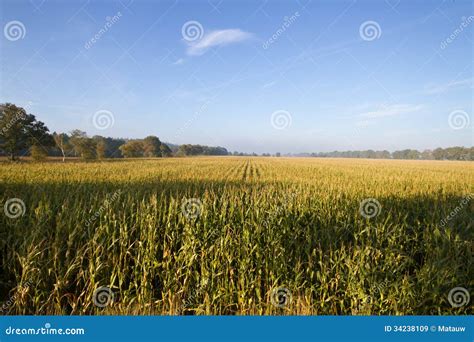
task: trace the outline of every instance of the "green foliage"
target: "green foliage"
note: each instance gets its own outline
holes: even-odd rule
[[[69,140],[69,136],[67,134],[63,133],[58,133],[54,132],[53,134],[53,138],[57,148],[59,149],[61,153],[63,158],[63,162],[64,162],[67,154],[71,152],[72,148],[73,148]]]
[[[184,145],[180,145],[178,150],[177,155],[182,156],[210,155],[208,156],[215,155],[227,155],[229,154],[227,150],[225,148],[221,147],[204,146],[200,145],[182,144]]]
[[[1,105],[0,106],[0,149],[6,152],[12,160],[24,149],[29,149],[31,146],[36,145],[45,147],[52,146],[54,142],[50,134],[48,129],[43,122],[36,120],[35,116],[31,114],[27,114],[25,110],[10,103],[6,103]]]
[[[82,131],[78,130],[71,131],[70,141],[73,147],[76,154],[80,156],[84,160],[92,160],[97,158],[96,150],[97,146],[97,142],[93,139],[88,137],[86,133]]]
[[[172,151],[168,146],[167,144],[161,143],[160,148],[160,150],[162,157],[171,157],[172,155]]]
[[[120,146],[120,148],[122,155],[126,158],[132,158],[143,157],[144,153],[143,142],[139,140],[129,140],[131,141],[127,141],[124,145]]]
[[[399,151],[395,151],[392,155],[393,158],[396,159],[419,159],[420,157],[420,153],[416,150],[407,149],[405,150]]]
[[[434,149],[433,154],[434,158],[438,160],[474,160],[474,147],[469,148],[459,147],[451,147],[443,149],[441,148]]]
[[[34,161],[43,161],[47,158],[48,154],[46,150],[42,146],[34,145],[30,147],[30,155]]]
[[[339,152],[339,151],[320,153],[313,153],[309,156],[316,157],[324,157],[347,158],[360,158],[383,159],[424,159],[429,160],[433,159],[440,160],[474,160],[474,147],[467,148],[465,147],[449,147],[447,148],[438,148],[433,151],[429,150],[425,150],[421,152],[412,149],[390,152],[385,150],[381,151],[365,150],[367,151],[347,151]]]
[[[95,152],[97,159],[105,159],[107,156],[107,152],[108,148],[107,141],[104,137],[100,136],[95,136],[91,139],[93,139],[95,143]]]
[[[162,156],[160,146],[161,148],[161,143],[158,137],[154,136],[147,136],[143,141],[143,155],[146,157],[160,157]]]

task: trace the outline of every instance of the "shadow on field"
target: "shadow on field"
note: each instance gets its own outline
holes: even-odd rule
[[[473,242],[474,238],[473,201],[455,195],[377,198],[381,205],[376,216],[367,219],[360,214],[361,199],[349,194],[337,197],[314,195],[284,197],[293,188],[280,183],[225,181],[171,181],[159,179],[140,182],[41,183],[33,184],[2,183],[2,204],[9,198],[19,198],[25,203],[26,213],[18,218],[0,217],[0,306],[14,296],[15,302],[6,312],[14,314],[95,313],[89,299],[96,284],[112,282],[120,291],[116,299],[126,301],[137,296],[148,302],[196,301],[198,308],[186,308],[185,313],[201,313],[205,304],[213,308],[215,314],[233,314],[252,309],[243,307],[242,296],[248,296],[258,308],[268,304],[266,295],[275,285],[284,284],[292,289],[295,297],[307,295],[315,306],[306,313],[331,314],[353,314],[359,312],[355,305],[362,293],[374,300],[369,313],[384,314],[428,314],[453,313],[445,297],[452,287],[468,285],[474,277]],[[202,205],[200,216],[194,219],[184,217],[181,204],[184,198],[198,198]],[[204,273],[215,289],[225,288],[229,291],[208,299],[198,288]],[[34,285],[23,296],[19,295],[26,280]],[[328,301],[327,307],[316,308],[321,301]],[[245,291],[238,287],[247,283]]]

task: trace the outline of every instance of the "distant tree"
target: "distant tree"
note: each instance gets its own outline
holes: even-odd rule
[[[391,155],[389,151],[385,150],[381,151],[376,151],[376,154],[375,158],[380,159],[390,159]]]
[[[433,154],[434,153],[430,150],[424,150],[424,151],[420,153],[420,159],[422,159],[429,160],[434,159]]]
[[[35,116],[31,114],[27,114],[25,110],[10,103],[7,103],[0,105],[0,148],[8,154],[13,161],[20,151],[31,148],[34,145],[46,147],[51,146],[54,144],[52,137],[49,133],[48,129],[43,122],[36,120]]]
[[[440,148],[436,148],[432,153],[433,157],[437,160],[441,160],[445,158],[444,150]]]
[[[388,151],[375,151],[371,150],[359,151],[345,151],[341,152],[337,151],[329,152],[311,153],[310,156],[322,158],[326,157],[349,158],[382,158],[387,159],[391,158],[396,159],[424,159],[431,160],[429,159],[444,160],[474,160],[474,147],[469,148],[461,147],[449,147],[444,149],[440,148],[435,149],[434,151],[428,150],[421,152],[411,149],[402,150],[391,153]]]
[[[143,145],[142,141],[136,140],[130,140],[120,147],[123,156],[126,158],[143,157],[144,153],[143,149]]]
[[[469,150],[463,147],[455,146],[456,147],[451,147],[444,149],[445,154],[447,159],[452,160],[469,160]]]
[[[65,162],[65,158],[67,153],[72,149],[72,145],[69,141],[69,137],[67,134],[63,133],[58,133],[54,132],[53,134],[53,138],[57,148],[61,151],[62,157],[62,161]]]
[[[29,150],[30,150],[30,155],[34,161],[42,161],[46,159],[48,155],[47,150],[43,147],[39,145],[32,145]]]
[[[279,152],[278,152],[274,155],[277,157],[281,157],[281,153]]]
[[[110,158],[117,157],[123,157],[121,153],[120,146],[124,145],[127,142],[123,139],[120,139],[107,137],[106,139],[105,137],[106,149],[106,157]]]
[[[154,136],[147,136],[143,141],[143,153],[145,157],[161,157],[162,155],[160,147],[161,147],[161,143],[158,137]]]
[[[188,147],[186,146],[188,145],[180,145],[177,152],[176,151],[176,155],[182,157],[182,156],[186,156],[189,151],[190,151]]]
[[[416,150],[408,150],[407,155],[407,159],[419,159],[420,157],[420,152]]]
[[[80,156],[82,159],[87,160],[95,159],[97,157],[96,152],[96,141],[91,138],[89,138],[85,132],[79,130],[75,130],[71,132],[70,141],[76,154]]]
[[[184,156],[207,155],[228,155],[229,153],[226,148],[218,146],[217,147],[209,146],[195,145],[187,144],[183,144],[185,145],[180,145],[178,150],[177,153],[178,156]]]
[[[415,150],[405,149],[407,150],[396,151],[392,154],[394,159],[419,159],[420,155],[419,151]]]
[[[203,146],[199,145],[184,144],[180,146],[177,154],[181,156],[187,156],[200,155],[204,154],[204,150]]]
[[[96,155],[98,159],[105,159],[107,156],[107,141],[104,137],[98,136],[94,136],[93,139],[95,142],[95,149]]]
[[[168,146],[167,144],[161,143],[160,148],[160,150],[162,157],[171,157],[172,155],[172,151]]]
[[[83,131],[77,129],[70,132],[70,136],[69,141],[70,142],[75,156],[76,156],[80,155],[80,151],[81,149],[80,144],[82,139],[86,139],[87,137],[87,133]]]

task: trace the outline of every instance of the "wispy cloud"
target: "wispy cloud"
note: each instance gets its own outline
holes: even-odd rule
[[[253,37],[253,33],[246,32],[239,29],[226,29],[224,30],[219,30],[211,31],[205,34],[199,41],[195,42],[188,42],[187,54],[193,56],[201,55],[205,53],[209,48],[216,46],[222,46],[245,41]]]
[[[423,109],[423,105],[399,104],[393,104],[395,105],[382,106],[381,105],[379,109],[359,114],[359,117],[369,119],[373,119],[382,117],[393,116],[408,113],[417,112]]]
[[[448,83],[444,84],[430,84],[425,87],[424,92],[424,93],[429,95],[436,94],[444,93],[450,90],[457,88],[461,89],[464,88],[468,87],[472,88],[473,86],[473,81],[472,77],[467,79],[459,80],[452,81]]]
[[[180,65],[184,63],[184,59],[183,58],[179,58],[179,59],[172,63],[172,65]]]
[[[261,88],[264,89],[270,88],[274,86],[276,83],[276,81],[272,81],[272,82],[267,83],[262,86]]]

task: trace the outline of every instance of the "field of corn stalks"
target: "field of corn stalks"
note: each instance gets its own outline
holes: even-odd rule
[[[0,163],[0,196],[2,208],[0,223],[0,314],[110,314],[249,315],[290,314],[294,315],[441,314],[473,314],[470,292],[474,287],[474,163],[466,162],[327,159],[213,157],[94,162]]]

